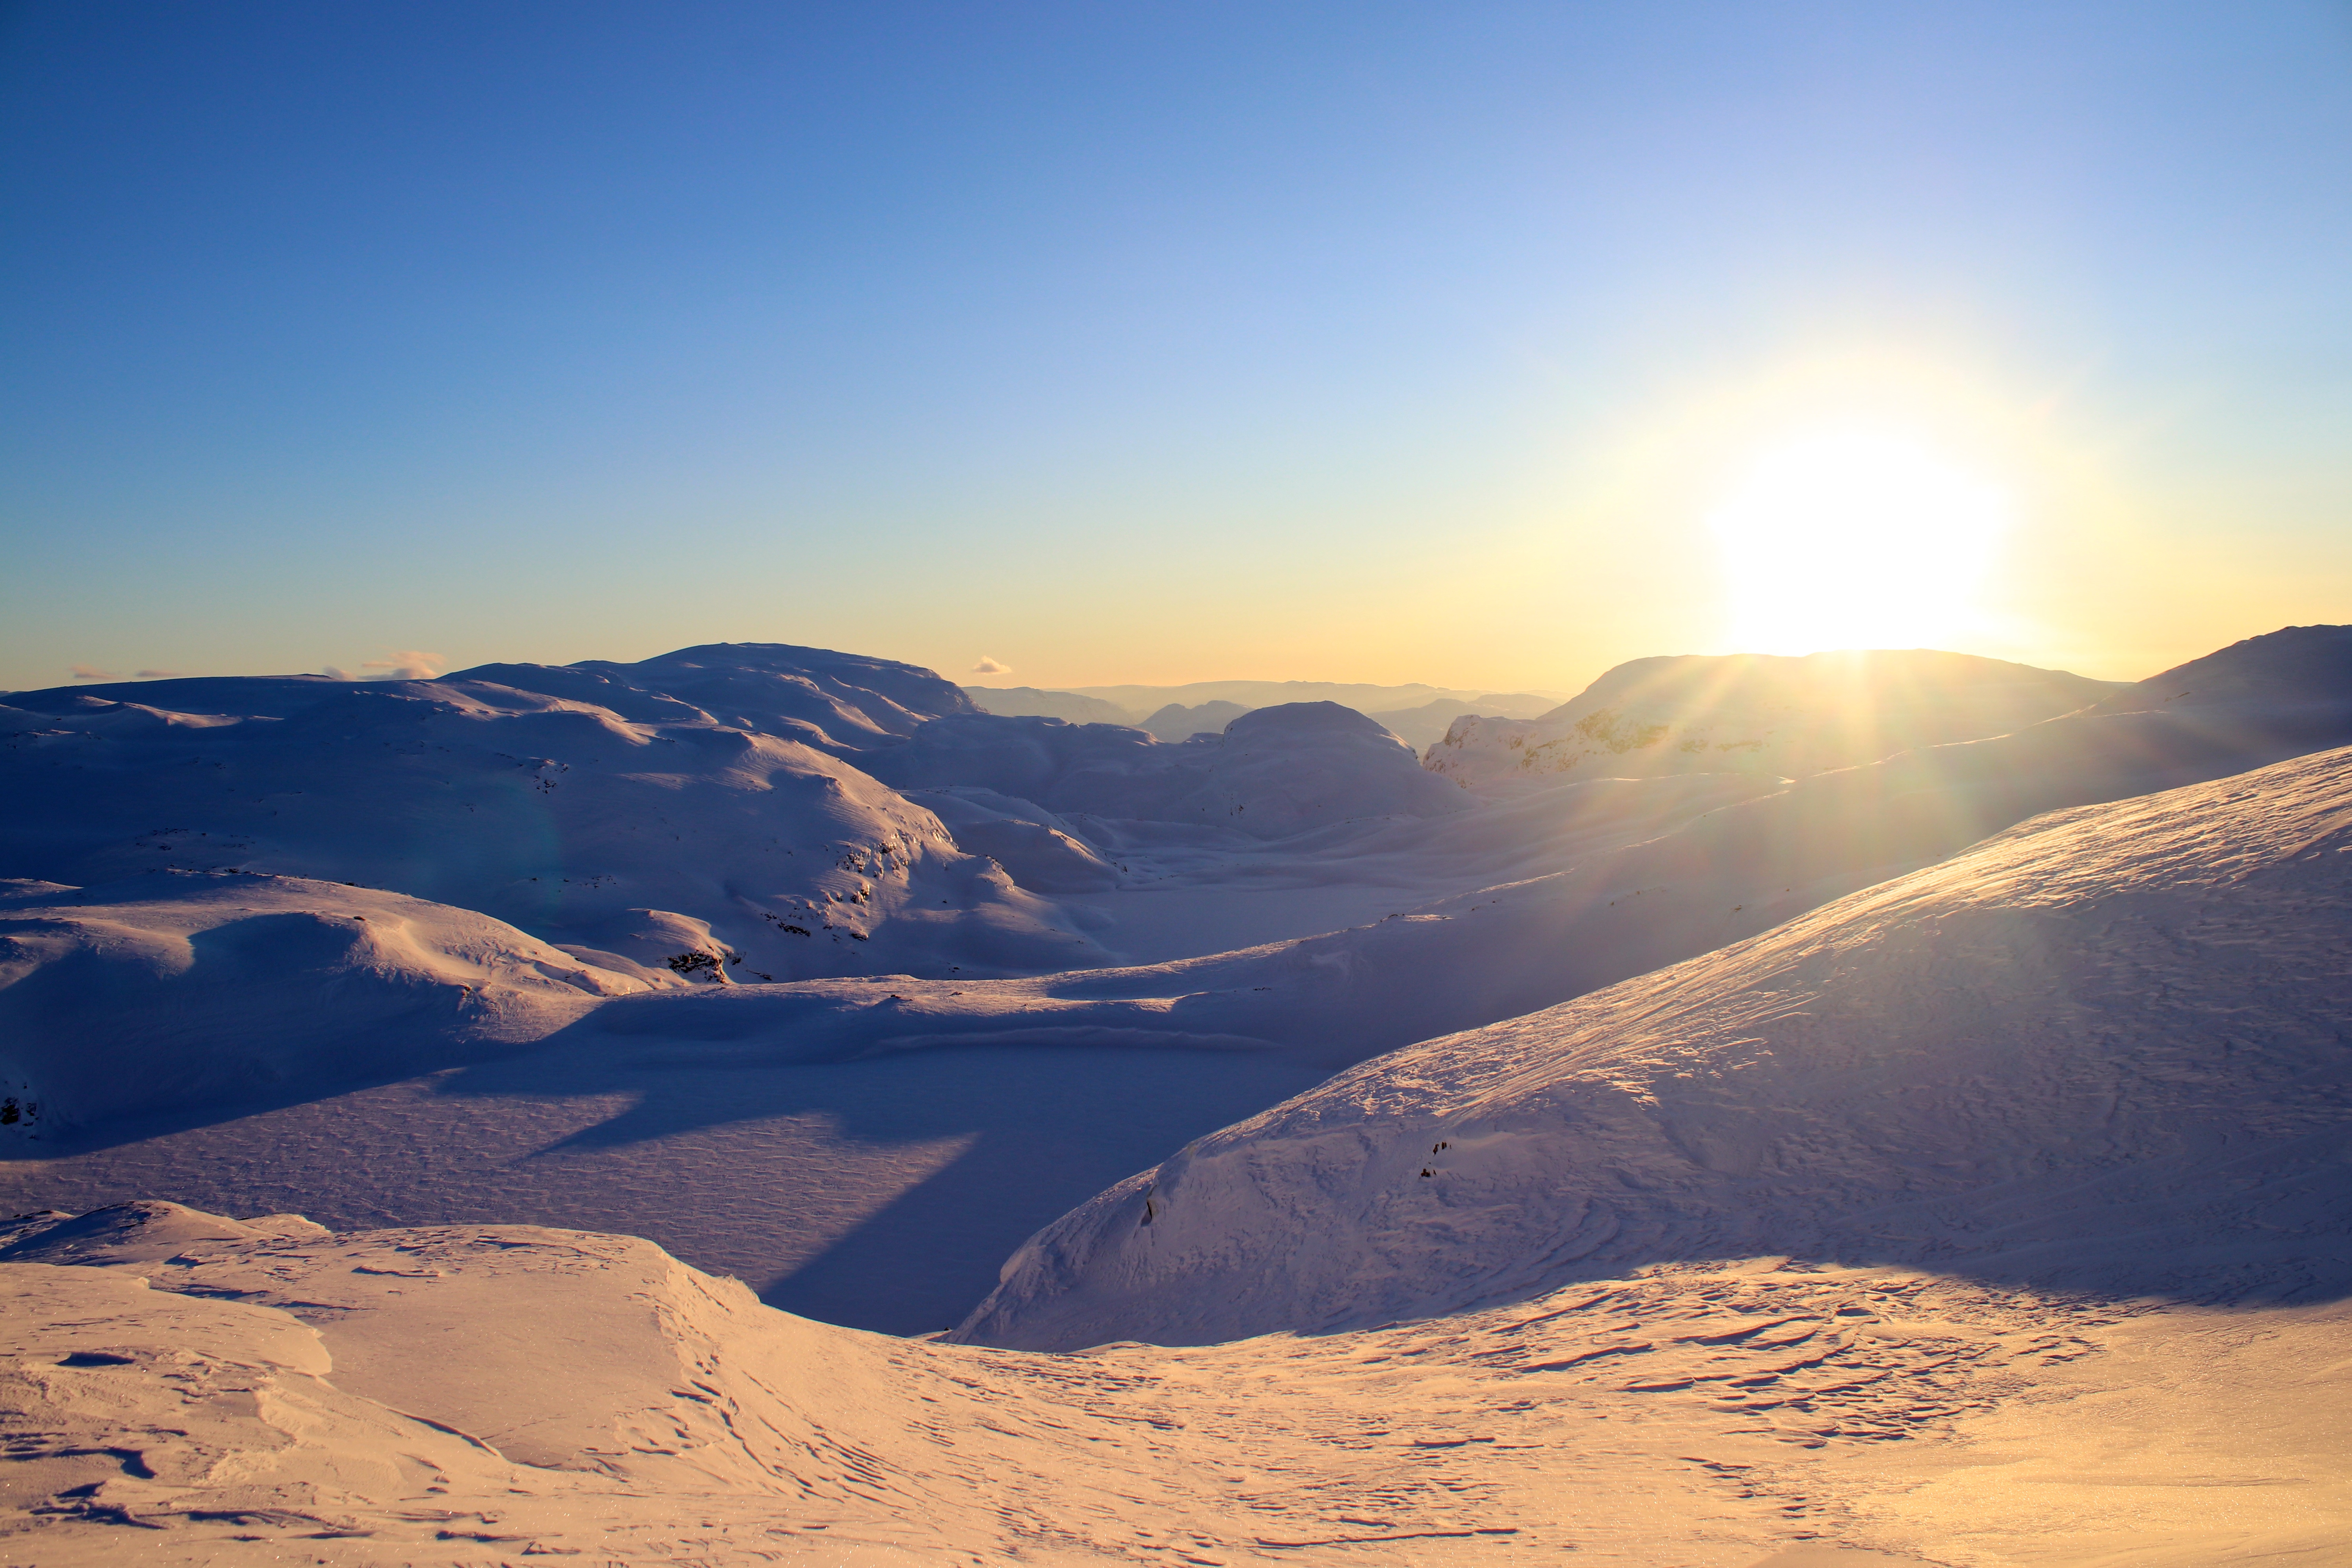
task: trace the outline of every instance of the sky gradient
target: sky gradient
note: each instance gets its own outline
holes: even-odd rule
[[[2273,626],[2352,616],[2352,6],[2285,0],[2252,5],[793,5],[33,4],[0,11],[0,688],[57,685],[85,670],[235,673],[641,657],[698,641],[783,640],[904,658],[992,685],[1305,678],[1570,690],[1625,658],[1732,650],[1737,592],[1709,522],[1763,453],[1857,421],[1888,428],[2006,500],[2008,523],[1964,649],[2128,679]]]

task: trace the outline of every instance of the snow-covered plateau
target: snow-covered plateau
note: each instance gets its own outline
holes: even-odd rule
[[[2337,1419],[2352,1360],[2352,627],[2275,631],[2130,685],[1934,652],[1634,661],[1551,713],[1456,717],[1426,755],[1358,708],[1271,684],[1034,694],[1117,705],[1152,728],[1001,712],[914,666],[784,645],[711,645],[633,664],[494,665],[431,680],[170,679],[0,695],[0,1166],[8,1459],[0,1557],[52,1563],[486,1562],[548,1554],[724,1562],[1582,1562],[1774,1568],[2325,1561],[2352,1531],[2352,1440]]]

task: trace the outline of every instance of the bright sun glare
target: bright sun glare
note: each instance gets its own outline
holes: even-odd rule
[[[1730,646],[1738,651],[1797,654],[1832,648],[1947,647],[1984,627],[1979,595],[2009,520],[2006,497],[1907,437],[1885,432],[1848,429],[1784,442],[1765,451],[1711,520],[1729,588]]]

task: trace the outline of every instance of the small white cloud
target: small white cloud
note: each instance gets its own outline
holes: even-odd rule
[[[136,670],[135,677],[142,679],[180,678],[184,673],[177,670],[151,668]]]
[[[988,674],[1008,674],[1013,672],[1011,666],[997,661],[994,658],[983,654],[978,663],[972,667],[972,673]]]
[[[351,672],[338,667],[329,665],[321,668],[320,673],[330,679],[337,680],[349,680],[356,679]]]
[[[363,661],[362,669],[385,671],[382,679],[428,680],[436,679],[436,669],[444,661],[439,654],[411,649],[395,651],[385,659]]]
[[[69,666],[69,673],[75,680],[110,680],[117,679],[115,673],[96,668],[86,664],[74,664]]]

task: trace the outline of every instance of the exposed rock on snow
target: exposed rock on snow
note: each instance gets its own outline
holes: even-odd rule
[[[2123,1291],[2340,1293],[2352,1283],[2352,1201],[2338,1175],[2352,1149],[2352,1062],[2342,1036],[2352,1005],[2352,749],[2187,789],[2039,818],[1934,868],[1843,899],[1756,938],[1545,1012],[1394,1052],[1188,1149],[1048,1227],[1007,1265],[1003,1284],[960,1331],[971,1342],[1057,1349],[1126,1339],[1192,1344],[1284,1330],[1317,1331],[1462,1310],[1658,1260],[1784,1254],[1860,1262],[1933,1260],[1941,1269]]]
[[[1751,655],[1652,658],[1618,665],[1568,703],[1532,721],[1467,718],[1457,721],[1425,758],[1429,769],[1472,788],[1512,787],[1566,779],[1733,771],[1793,777],[1874,762],[1899,752],[2002,733],[2091,705],[2116,692],[2119,684],[1972,656],[1923,650],[1819,653],[1800,658]]]

